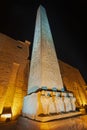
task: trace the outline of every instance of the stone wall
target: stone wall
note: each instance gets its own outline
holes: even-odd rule
[[[72,91],[73,92],[75,97],[76,97],[77,101],[77,105],[83,105],[87,104],[87,102],[86,95],[87,97],[86,91],[86,87],[83,86],[86,86],[86,83],[83,78],[79,70],[74,67],[71,66],[67,64],[62,61],[59,60],[60,69],[64,85],[68,91]]]
[[[28,58],[29,54],[29,44],[30,44],[27,40],[25,43],[20,41],[17,41],[5,35],[1,34],[0,35],[0,115],[2,112],[4,107],[8,106],[8,103],[12,100],[9,98],[12,98],[12,91],[14,88],[14,95],[12,101],[12,105],[11,105],[13,116],[15,116],[20,113],[20,112],[22,108],[23,97],[26,95],[27,86],[27,82],[29,69],[29,62]],[[16,73],[16,75],[12,74],[12,71],[16,72],[15,67],[13,69],[13,65],[14,63],[19,65],[18,69]],[[11,81],[11,74],[14,78],[15,75],[15,86]],[[8,95],[8,102],[6,95]],[[10,87],[12,88],[13,86],[13,89],[10,89]],[[10,91],[10,92],[7,91],[11,90]],[[10,82],[10,86],[9,84]]]

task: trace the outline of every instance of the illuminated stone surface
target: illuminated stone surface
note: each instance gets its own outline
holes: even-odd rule
[[[62,97],[58,96],[56,98],[55,96],[55,101],[57,112],[58,113],[65,112],[64,103]]]
[[[37,11],[36,23],[34,37],[33,47],[31,61],[29,78],[28,83],[28,94],[31,94],[26,96],[24,98],[23,111],[22,109],[23,116],[28,117],[33,119],[37,119],[36,117],[40,115],[41,114],[45,114],[49,115],[51,113],[57,113],[53,99],[53,97],[49,91],[45,92],[45,95],[42,100],[42,97],[41,92],[34,93],[34,91],[35,92],[44,86],[46,86],[47,89],[51,89],[52,90],[54,86],[57,90],[61,90],[63,88],[63,84],[61,76],[58,62],[57,58],[53,41],[49,25],[47,17],[45,10],[42,6],[40,6]],[[33,94],[30,93],[32,93],[33,91]]]
[[[27,59],[29,55],[29,46],[28,42],[26,41],[28,43],[21,42],[22,41],[17,41],[5,35],[0,33],[0,115],[2,112],[4,107],[7,106],[11,105],[12,111],[12,115],[14,116],[18,116],[21,112],[22,108],[23,98],[26,94],[27,86],[27,82],[29,70],[29,61]]]
[[[31,92],[33,92],[38,89],[42,87],[43,86],[47,86],[48,89],[53,89],[51,88],[55,87],[59,90],[61,90],[63,88],[63,84],[61,76],[58,62],[57,58],[53,41],[50,28],[49,25],[47,17],[45,10],[41,5],[38,9],[37,13],[36,22],[34,37],[33,47],[32,54],[30,70],[29,80],[28,85],[28,95]]]
[[[83,103],[83,105],[87,104],[87,95],[86,91],[87,87],[86,83],[83,78],[80,72],[77,68],[70,66],[72,65],[67,64],[62,61],[59,60],[59,64],[62,77],[64,85],[68,91],[69,91],[73,92],[75,97],[76,97],[76,104],[77,106],[81,106]]]
[[[26,129],[26,130],[30,129],[35,130],[33,129],[38,130],[87,130],[87,116],[78,116],[78,117],[66,119],[67,120],[63,119],[65,120],[57,120],[52,122],[52,121],[44,123],[36,122],[31,120],[20,118],[18,122],[20,122],[18,124],[20,127],[17,126],[18,129],[16,130],[22,130]]]
[[[50,91],[45,91],[43,94],[43,91],[40,91],[36,93],[33,93],[24,97],[24,100],[22,114],[25,118],[26,117],[40,121],[47,121],[63,118],[71,116],[75,116],[81,114],[81,112],[70,112],[73,111],[72,106],[73,105],[75,108],[76,111],[75,102],[72,103],[74,104],[71,104],[71,100],[70,97],[66,97],[66,93],[64,92],[65,93],[61,92],[63,93],[59,92],[61,93],[61,97],[59,96],[55,97],[57,96],[54,96],[54,92]],[[57,93],[56,91],[56,95],[58,95]],[[64,114],[62,113],[67,112]],[[74,98],[73,96],[72,98]],[[68,113],[69,112],[71,113]]]
[[[43,114],[49,114],[49,99],[48,98],[50,97],[47,96],[47,92],[44,92],[44,94],[43,94],[43,90],[40,98],[41,101]]]
[[[66,112],[68,112],[72,111],[72,103],[71,105],[70,97],[64,97],[65,109]]]
[[[0,130],[87,130],[87,115],[83,115],[85,116],[79,116],[71,118],[59,120],[52,121],[48,122],[44,122],[44,123],[31,120],[27,119],[28,118],[18,117],[20,118],[16,121],[14,121],[3,123],[1,124],[0,122]]]
[[[75,111],[76,107],[76,103],[74,102],[76,102],[76,98],[72,97],[74,98],[70,97],[72,109],[72,111]]]
[[[14,96],[15,90],[15,86],[16,78],[19,66],[19,64],[15,63],[14,62],[12,68],[11,72],[12,72],[10,76],[9,82],[8,83],[8,87],[6,92],[6,96],[5,100],[4,107],[12,107]]]
[[[43,117],[40,117],[41,114],[47,114],[46,116],[50,115],[51,114],[56,114],[58,113],[58,109],[57,105],[61,105],[60,106],[59,112],[68,112],[72,111],[71,103],[70,101],[70,97],[65,96],[68,94],[67,90],[64,94],[64,88],[60,72],[60,70],[58,62],[54,45],[50,29],[46,13],[45,9],[41,6],[40,6],[37,11],[36,23],[34,37],[33,49],[32,53],[30,69],[30,73],[28,83],[28,95],[24,97],[24,101],[22,113],[23,113],[23,116],[34,119],[38,120],[43,120]],[[52,88],[54,88],[62,94],[60,98],[59,98],[57,103],[56,101],[56,97],[55,99],[53,93],[54,89]],[[44,96],[42,100],[42,94],[41,96],[42,91],[42,87],[43,88],[47,89]],[[52,119],[57,119],[59,117],[55,116],[55,118],[53,117]],[[49,120],[52,118],[48,117],[47,116],[48,120]],[[74,103],[76,102],[72,102],[75,107]],[[51,91],[48,90],[50,89]],[[46,119],[45,117],[44,120]],[[61,104],[58,104],[59,103]],[[61,118],[61,115],[60,116]]]

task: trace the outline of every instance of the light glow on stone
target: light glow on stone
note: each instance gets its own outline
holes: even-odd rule
[[[7,114],[3,114],[2,113],[1,118],[11,118],[11,113]]]

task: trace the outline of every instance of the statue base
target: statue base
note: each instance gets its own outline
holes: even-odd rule
[[[60,91],[54,92],[50,90],[41,90],[39,91],[35,93],[31,93],[31,94],[24,97],[24,101],[22,113],[23,116],[29,118],[40,121],[44,122],[47,121],[58,119],[70,117],[74,116],[79,115],[82,113],[78,111],[77,113],[75,103],[75,98],[72,93],[66,92],[58,92]]]

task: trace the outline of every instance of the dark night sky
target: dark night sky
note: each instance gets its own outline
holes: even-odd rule
[[[86,82],[87,82],[87,59],[86,61],[87,54],[86,49],[87,38],[86,34],[87,28],[86,29],[87,19],[86,21],[87,15],[87,2],[83,0],[78,1],[74,0],[59,0],[55,2],[55,0],[52,1],[52,2],[49,0],[39,0],[41,1],[35,0],[15,0],[10,2],[9,0],[2,0],[2,3],[0,0],[0,32],[5,34],[17,40],[23,40],[21,41],[27,40],[31,41],[32,44],[33,40],[34,30],[35,24],[36,14],[38,6],[41,4],[45,7],[47,14],[52,33],[57,54],[58,58],[67,63],[79,69]]]

